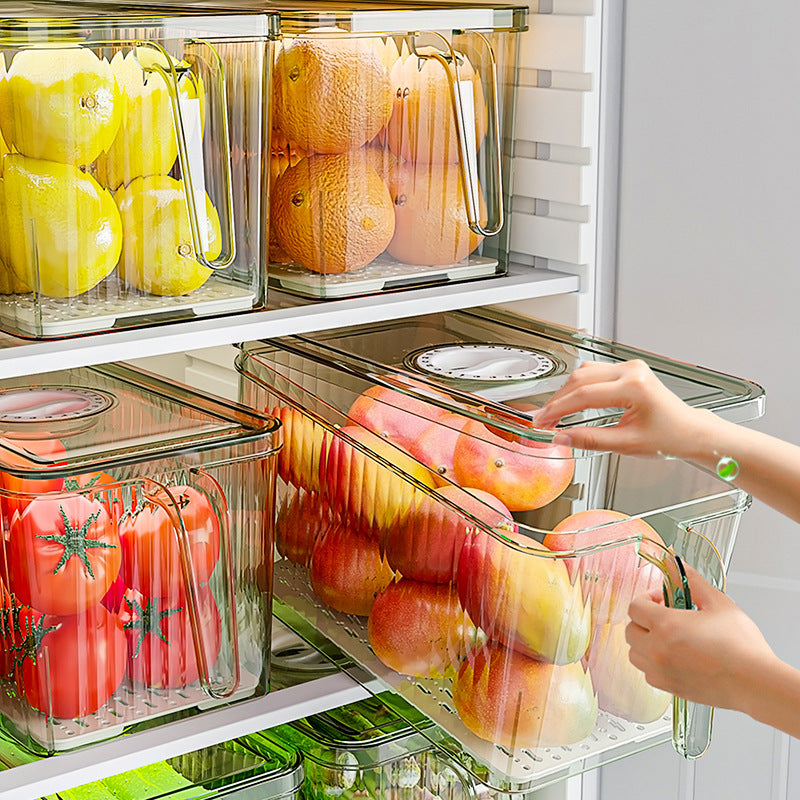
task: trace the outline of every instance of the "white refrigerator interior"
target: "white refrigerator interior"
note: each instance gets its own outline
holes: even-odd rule
[[[797,430],[788,358],[776,358],[767,348],[767,334],[789,340],[796,317],[791,313],[798,274],[789,267],[793,253],[794,176],[800,173],[793,123],[800,122],[799,80],[792,38],[800,13],[788,0],[775,0],[770,13],[755,17],[751,8],[713,0],[701,8],[684,2],[653,6],[610,0],[533,0],[529,31],[522,36],[511,215],[513,266],[508,277],[250,314],[59,342],[9,342],[0,351],[0,377],[125,358],[226,398],[237,394],[231,343],[469,306],[509,304],[516,311],[753,379],[765,385],[771,401],[763,428],[790,439]],[[539,792],[538,800],[625,800],[709,797],[786,799],[800,795],[798,752],[791,741],[732,714],[719,713],[710,753],[693,768],[664,746]],[[343,674],[175,724],[66,755],[0,775],[0,800],[32,798],[363,697],[366,691]],[[791,566],[800,562],[800,546],[789,523],[758,507],[746,514],[729,590],[757,618],[779,653],[793,659],[789,611],[798,597]]]

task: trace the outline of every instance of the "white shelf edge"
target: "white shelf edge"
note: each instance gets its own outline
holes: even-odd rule
[[[32,341],[15,339],[14,344],[0,348],[0,380],[116,361],[203,349],[212,346],[335,328],[360,323],[369,323],[450,310],[574,292],[580,289],[579,278],[574,275],[512,264],[505,276],[344,299],[315,302],[292,306],[148,327],[107,332],[66,339]],[[273,290],[272,296],[286,297]]]
[[[204,712],[198,715],[113,739],[9,769],[0,773],[0,800],[37,800],[48,795],[189,752],[272,727],[296,719],[367,698],[372,693],[348,675],[340,672],[308,682],[269,693],[259,698]]]

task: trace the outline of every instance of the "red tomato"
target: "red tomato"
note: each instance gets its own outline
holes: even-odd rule
[[[92,500],[97,500],[104,504],[112,518],[118,521],[124,510],[124,503],[119,481],[109,474],[103,471],[97,471],[80,475],[65,478],[63,486],[64,491],[80,493]]]
[[[18,616],[19,643],[15,649],[18,689],[32,707],[57,718],[70,719],[91,714],[105,704],[119,686],[124,676],[127,658],[127,643],[120,618],[100,605],[79,614],[64,616],[48,615],[26,607]]]
[[[74,614],[98,604],[118,575],[122,558],[119,536],[104,505],[80,495],[63,494],[35,498],[11,525],[7,550],[9,589],[20,602],[50,614]]]
[[[123,600],[125,594],[129,589],[119,575],[118,575],[104,596],[101,601],[106,608],[113,613],[119,613]]]
[[[120,614],[128,640],[129,663],[128,674],[133,681],[152,688],[177,688],[186,686],[199,678],[199,671],[188,610],[185,604],[176,605],[163,598],[147,598],[132,589],[125,594]],[[208,587],[202,587],[198,595],[198,610],[208,668],[213,668],[219,655],[221,644],[221,621],[219,611],[211,591]]]
[[[166,511],[155,503],[146,500],[142,506],[121,518],[119,527],[123,556],[121,575],[126,585],[136,589],[147,597],[160,597],[178,600],[184,596],[184,582],[176,531]],[[219,522],[208,498],[198,490],[187,486],[169,488],[181,510],[181,515],[188,537],[192,563],[199,584],[207,583],[219,559],[220,547],[220,533]]]
[[[63,485],[63,478],[22,478],[7,472],[0,471],[0,487],[3,491],[2,503],[10,520],[16,510],[21,514],[34,496],[50,492],[60,491]],[[0,445],[13,448],[10,450],[0,448],[2,460],[8,466],[29,467],[31,464],[11,450],[28,451],[35,457],[58,463],[57,459],[62,456],[66,457],[66,451],[61,441],[57,439],[14,439],[0,438]]]

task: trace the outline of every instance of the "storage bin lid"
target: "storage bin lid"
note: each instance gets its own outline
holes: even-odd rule
[[[272,2],[267,6],[280,12],[282,33],[299,34],[311,28],[334,24],[353,33],[403,32],[433,30],[456,30],[461,31],[476,30],[486,32],[519,32],[527,29],[528,7],[501,4],[475,3],[460,4],[443,2],[439,3],[410,2],[406,3],[324,3],[304,3],[301,9],[289,2]]]
[[[221,798],[228,800],[274,800],[285,797],[292,798],[301,787],[303,776],[300,753],[272,742],[268,743],[257,753],[232,741],[196,751],[55,794],[52,800],[83,800],[90,797],[94,800],[202,800]]]
[[[378,764],[431,746],[418,732],[432,726],[431,721],[415,708],[395,694],[385,692],[378,695],[304,718],[243,738],[244,743],[259,751],[270,742],[285,742],[320,763],[330,763],[333,768],[342,768],[337,751],[345,750],[360,754],[359,763],[364,767],[366,759]]]
[[[98,33],[91,28],[101,22],[103,27],[123,28],[158,27],[162,37],[201,36],[209,40],[226,39],[233,37],[257,37],[276,38],[279,32],[279,18],[277,13],[266,8],[230,9],[230,3],[217,9],[165,5],[161,7],[151,4],[90,2],[65,3],[31,0],[27,2],[4,3],[0,11],[0,41],[16,32],[29,34],[40,28],[42,40],[46,41],[68,30],[82,29],[77,40],[95,41]]]
[[[22,477],[40,476],[63,477],[162,458],[182,458],[191,463],[210,451],[224,450],[228,459],[260,458],[276,451],[280,445],[280,421],[238,405],[209,397],[131,366],[112,364],[98,367],[69,370],[7,380],[0,389],[0,470]]]
[[[712,411],[740,423],[763,415],[765,396],[763,388],[753,382],[568,329],[514,315],[506,311],[484,309],[455,311],[275,339],[267,345],[249,345],[251,352],[271,346],[350,373],[455,412],[482,420],[491,417],[492,425],[529,439],[548,440],[552,434],[532,429],[524,411],[542,406],[576,368],[586,361],[617,362],[639,359],[645,361],[669,389],[690,405]],[[590,409],[563,419],[559,427],[614,424],[621,417],[621,409]]]

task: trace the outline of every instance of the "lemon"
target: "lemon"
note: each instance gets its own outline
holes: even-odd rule
[[[15,153],[4,157],[4,174],[0,186],[0,207],[4,212],[5,221],[0,228],[3,240],[0,254],[21,285],[51,297],[72,297],[86,292],[114,270],[122,248],[122,223],[113,197],[92,177],[73,165],[31,158]]]
[[[2,176],[3,168],[3,159],[6,154],[10,152],[8,146],[0,133],[0,176]]]
[[[29,157],[79,165],[89,164],[111,145],[122,121],[122,95],[108,61],[101,59],[91,50],[80,47],[57,48],[42,46],[20,51],[14,57],[0,92],[0,128],[8,145]]]
[[[137,177],[169,173],[177,158],[178,148],[168,88],[162,76],[156,72],[144,72],[135,51],[131,50],[125,57],[120,51],[111,59],[111,68],[123,93],[125,108],[125,119],[107,153],[101,154],[96,163],[97,177],[103,185],[115,189]],[[204,102],[203,82],[194,82],[185,73],[178,84],[185,99],[198,99],[200,103],[201,127]]]
[[[205,283],[213,271],[199,263],[195,258],[183,182],[164,175],[153,175],[134,179],[127,187],[120,188],[115,196],[121,215],[124,233],[124,245],[119,267],[120,276],[132,286],[155,295],[182,295],[195,290]],[[207,194],[205,200],[205,222],[209,245],[204,253],[208,259],[215,259],[221,251],[221,235],[219,217]]]
[[[0,261],[0,295],[7,295],[17,293],[26,293],[30,291],[30,288],[20,281],[12,271],[8,269],[3,261]]]

